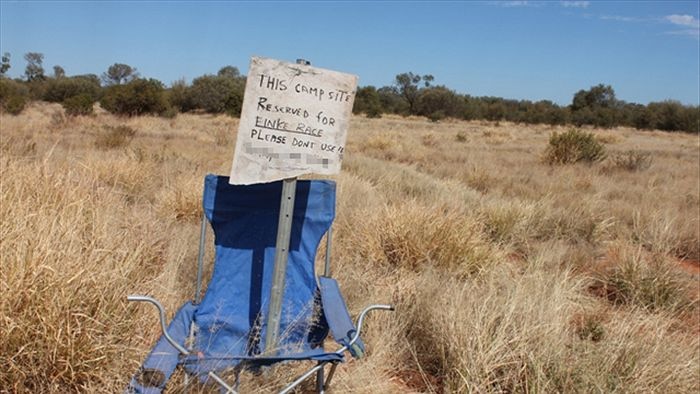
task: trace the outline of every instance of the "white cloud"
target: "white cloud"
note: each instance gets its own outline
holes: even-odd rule
[[[664,34],[685,36],[694,38],[700,40],[700,20],[691,15],[682,15],[675,14],[671,15],[667,15],[662,19],[678,27],[683,27],[679,30],[669,31]]]
[[[599,18],[602,20],[609,20],[625,22],[638,22],[642,21],[642,19],[634,17],[623,16],[615,15],[601,15]]]
[[[679,30],[666,32],[665,34],[672,35],[679,35],[692,37],[698,39],[700,39],[700,30],[696,29],[686,29],[684,30]]]
[[[560,3],[563,7],[570,8],[587,8],[591,5],[590,1],[561,1]]]
[[[501,1],[503,2],[498,2],[498,5],[500,5],[504,7],[524,7],[530,5],[528,1]]]
[[[690,27],[696,29],[700,29],[700,20],[699,20],[693,16],[689,15],[680,15],[674,14],[663,17],[666,21],[679,26]]]

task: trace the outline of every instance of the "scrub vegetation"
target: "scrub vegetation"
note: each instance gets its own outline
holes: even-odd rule
[[[353,117],[342,172],[338,177],[337,217],[334,228],[333,270],[355,315],[369,302],[394,303],[397,312],[373,314],[366,322],[367,357],[339,367],[331,390],[338,393],[561,392],[700,392],[700,166],[700,141],[697,135],[621,128],[570,131],[571,126],[527,125],[506,122],[444,120],[437,123],[424,118],[386,115],[379,119],[360,115]],[[152,115],[120,118],[95,105],[93,115],[69,114],[59,103],[31,102],[17,116],[9,109],[0,116],[0,392],[121,392],[159,335],[155,311],[149,306],[126,303],[127,294],[149,294],[159,299],[171,314],[194,293],[202,184],[205,173],[228,174],[238,120],[225,114],[187,113],[168,118]],[[552,143],[568,133],[581,133],[569,139],[606,154],[589,161],[552,159]],[[270,392],[305,366],[244,376],[241,391]],[[183,387],[174,382],[169,392],[178,392]],[[206,256],[208,270],[213,256],[210,248]],[[115,99],[123,92],[114,87]]]
[[[422,116],[436,123],[445,119],[504,121],[528,124],[568,125],[580,127],[585,125],[608,129],[621,126],[645,130],[678,131],[700,133],[700,107],[669,100],[642,105],[617,99],[615,91],[611,85],[599,84],[573,93],[571,105],[560,105],[548,100],[533,101],[484,96],[479,97],[458,93],[446,86],[437,84],[435,76],[405,72],[396,75],[392,84],[383,87],[367,86],[360,87],[356,90],[353,112],[372,118],[379,118],[384,114],[396,114],[404,116]],[[55,65],[53,76],[46,75],[43,65],[44,54],[30,51],[23,56],[26,63],[24,78],[9,79],[6,74],[12,67],[10,53],[4,53],[0,65],[0,109],[15,115],[21,113],[28,101],[39,100],[63,103],[69,115],[89,114],[91,104],[99,101],[103,109],[118,115],[135,116],[146,114],[172,118],[179,113],[194,112],[240,116],[246,79],[236,67],[228,65],[220,68],[216,75],[208,74],[197,77],[190,83],[184,80],[172,81],[168,87],[163,81],[142,77],[136,68],[122,63],[114,63],[100,76],[89,74],[68,76],[61,66]]]

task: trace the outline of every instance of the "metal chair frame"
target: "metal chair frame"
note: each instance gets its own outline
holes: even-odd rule
[[[316,391],[320,394],[324,393],[329,387],[337,367],[339,361],[320,361],[281,390],[278,394],[284,394],[288,393],[304,381],[315,375],[316,379]],[[176,349],[180,352],[181,356],[186,356],[191,353],[191,349],[187,349],[172,338],[167,331],[166,312],[161,303],[152,297],[141,295],[129,295],[126,300],[134,302],[144,302],[152,304],[158,311],[161,328],[164,338]],[[203,276],[204,258],[206,243],[207,217],[202,215],[200,234],[196,287],[193,301],[195,305],[200,304]],[[360,337],[361,332],[365,317],[372,310],[383,310],[394,311],[394,306],[383,304],[373,304],[364,308],[357,318],[355,332],[348,344],[338,349],[335,353],[342,355],[351,348]],[[236,372],[236,388],[227,383],[223,378],[211,370],[207,375],[230,394],[238,394],[237,388],[240,374]],[[330,258],[332,238],[332,225],[326,235],[326,250],[323,277],[330,277]],[[323,377],[326,364],[331,364],[327,377]],[[190,328],[190,336],[194,335],[194,330]]]

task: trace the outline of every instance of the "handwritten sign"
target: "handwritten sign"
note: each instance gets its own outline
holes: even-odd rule
[[[230,184],[248,184],[269,182],[311,173],[327,175],[339,173],[345,146],[346,137],[357,85],[357,76],[314,67],[258,57],[253,57],[250,64],[230,179]]]

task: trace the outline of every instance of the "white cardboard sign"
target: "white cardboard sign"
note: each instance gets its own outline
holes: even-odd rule
[[[357,85],[357,76],[314,67],[258,57],[253,57],[249,68],[230,179],[230,184],[248,184],[269,182],[311,173],[327,175],[339,173],[345,147],[346,137]]]

